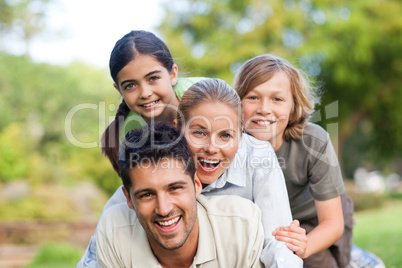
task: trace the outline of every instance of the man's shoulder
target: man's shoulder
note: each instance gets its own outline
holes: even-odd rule
[[[249,200],[235,195],[227,195],[207,196],[199,195],[197,199],[198,201],[198,216],[200,229],[199,252],[212,251],[212,255],[215,256],[216,260],[214,267],[260,267],[259,259],[263,245],[264,239],[261,215],[259,208]],[[237,243],[233,241],[242,241]]]
[[[247,199],[238,196],[232,195],[219,195],[205,196],[201,194],[197,198],[198,202],[203,206],[206,211],[207,215],[211,216],[224,217],[232,217],[242,218],[253,221],[258,219],[259,222],[260,218],[260,210],[258,206],[251,201]]]
[[[137,221],[136,212],[128,207],[127,203],[119,203],[112,206],[105,210],[101,217],[98,228],[100,228],[107,232],[111,231],[115,228],[119,228],[127,226],[135,225]]]

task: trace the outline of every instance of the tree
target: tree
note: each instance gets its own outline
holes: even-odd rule
[[[0,0],[0,24],[1,28],[0,29],[9,26],[12,21],[12,9],[11,7],[6,0]]]
[[[257,55],[272,52],[287,59],[295,65],[303,69],[323,85],[324,94],[319,109],[323,110],[320,123],[324,126],[333,119],[326,121],[325,106],[338,102],[339,110],[337,117],[339,137],[338,141],[339,155],[343,156],[344,146],[365,122],[373,127],[365,131],[371,138],[364,148],[370,161],[374,162],[379,159],[390,160],[400,157],[402,146],[402,122],[399,108],[402,104],[401,88],[402,62],[400,50],[402,46],[402,21],[399,15],[402,11],[402,3],[398,1],[379,1],[369,0],[343,1],[337,0],[265,1],[259,0],[213,1],[182,0],[166,6],[166,15],[159,29],[172,52],[191,75],[219,77],[231,83],[237,67],[246,60]],[[192,52],[183,55],[183,50]]]
[[[331,100],[339,100],[339,153],[344,152],[345,144],[349,146],[349,153],[357,147],[347,141],[356,140],[356,135],[358,132],[361,140],[363,134],[367,142],[364,146],[363,154],[367,154],[367,158],[378,167],[384,166],[386,162],[401,156],[402,142],[402,115],[398,111],[402,104],[402,83],[400,79],[402,72],[402,55],[400,51],[402,44],[402,21],[398,15],[402,10],[402,3],[394,1],[354,1],[342,9],[339,14],[350,18],[339,23],[329,24],[317,30],[317,39],[322,57],[321,67],[322,71],[317,78],[324,81],[327,90],[324,96],[324,102]]]
[[[26,57],[30,58],[30,48],[32,39],[45,29],[45,24],[44,24],[46,12],[48,5],[52,0],[20,0],[12,1],[0,0],[0,32],[5,38],[8,33],[18,34],[20,39],[25,43],[26,48],[25,53]]]
[[[2,117],[0,124],[0,183],[19,179],[23,179],[35,185],[43,182],[72,184],[77,181],[92,180],[111,195],[121,183],[109,162],[101,153],[99,141],[104,129],[110,122],[110,117],[114,118],[119,101],[117,97],[119,95],[112,85],[112,81],[104,70],[98,70],[77,61],[66,67],[35,63],[23,56],[16,56],[0,53],[0,113]],[[85,148],[86,143],[92,145]]]

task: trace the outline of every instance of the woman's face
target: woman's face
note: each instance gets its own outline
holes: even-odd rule
[[[241,136],[241,129],[238,115],[236,110],[226,104],[218,102],[204,102],[191,109],[188,120],[185,124],[184,134],[191,150],[195,161],[197,169],[196,173],[198,177],[203,184],[209,184],[215,181],[227,169],[234,158],[238,148],[239,140]]]
[[[178,105],[178,100],[172,86],[177,82],[178,68],[174,63],[171,74],[155,57],[140,54],[133,60],[128,63],[117,75],[118,84],[114,85],[121,94],[130,110],[140,115],[148,122],[153,118],[159,121],[165,121],[164,118],[169,118],[168,116],[176,113],[176,109]],[[171,109],[166,109],[170,107]]]

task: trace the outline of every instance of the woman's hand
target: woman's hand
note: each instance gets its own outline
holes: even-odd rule
[[[301,228],[298,220],[294,220],[289,226],[279,227],[274,230],[272,234],[276,240],[285,242],[287,247],[291,250],[298,256],[303,259],[308,256],[305,256],[306,252],[308,239],[306,233],[305,229]]]

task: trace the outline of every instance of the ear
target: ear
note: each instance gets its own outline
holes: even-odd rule
[[[201,195],[202,190],[202,186],[201,182],[198,177],[196,173],[195,172],[194,180],[196,195],[197,197],[200,193]]]
[[[171,83],[173,87],[177,82],[178,74],[178,66],[175,64],[174,63],[172,67],[171,78]]]
[[[133,207],[133,203],[130,195],[126,190],[124,186],[122,186],[122,190],[126,198],[127,204],[129,208],[135,211],[135,208]]]
[[[176,119],[174,119],[173,121],[173,125],[176,129],[178,125],[178,120]]]
[[[118,86],[116,83],[113,83],[114,88],[121,94]]]

